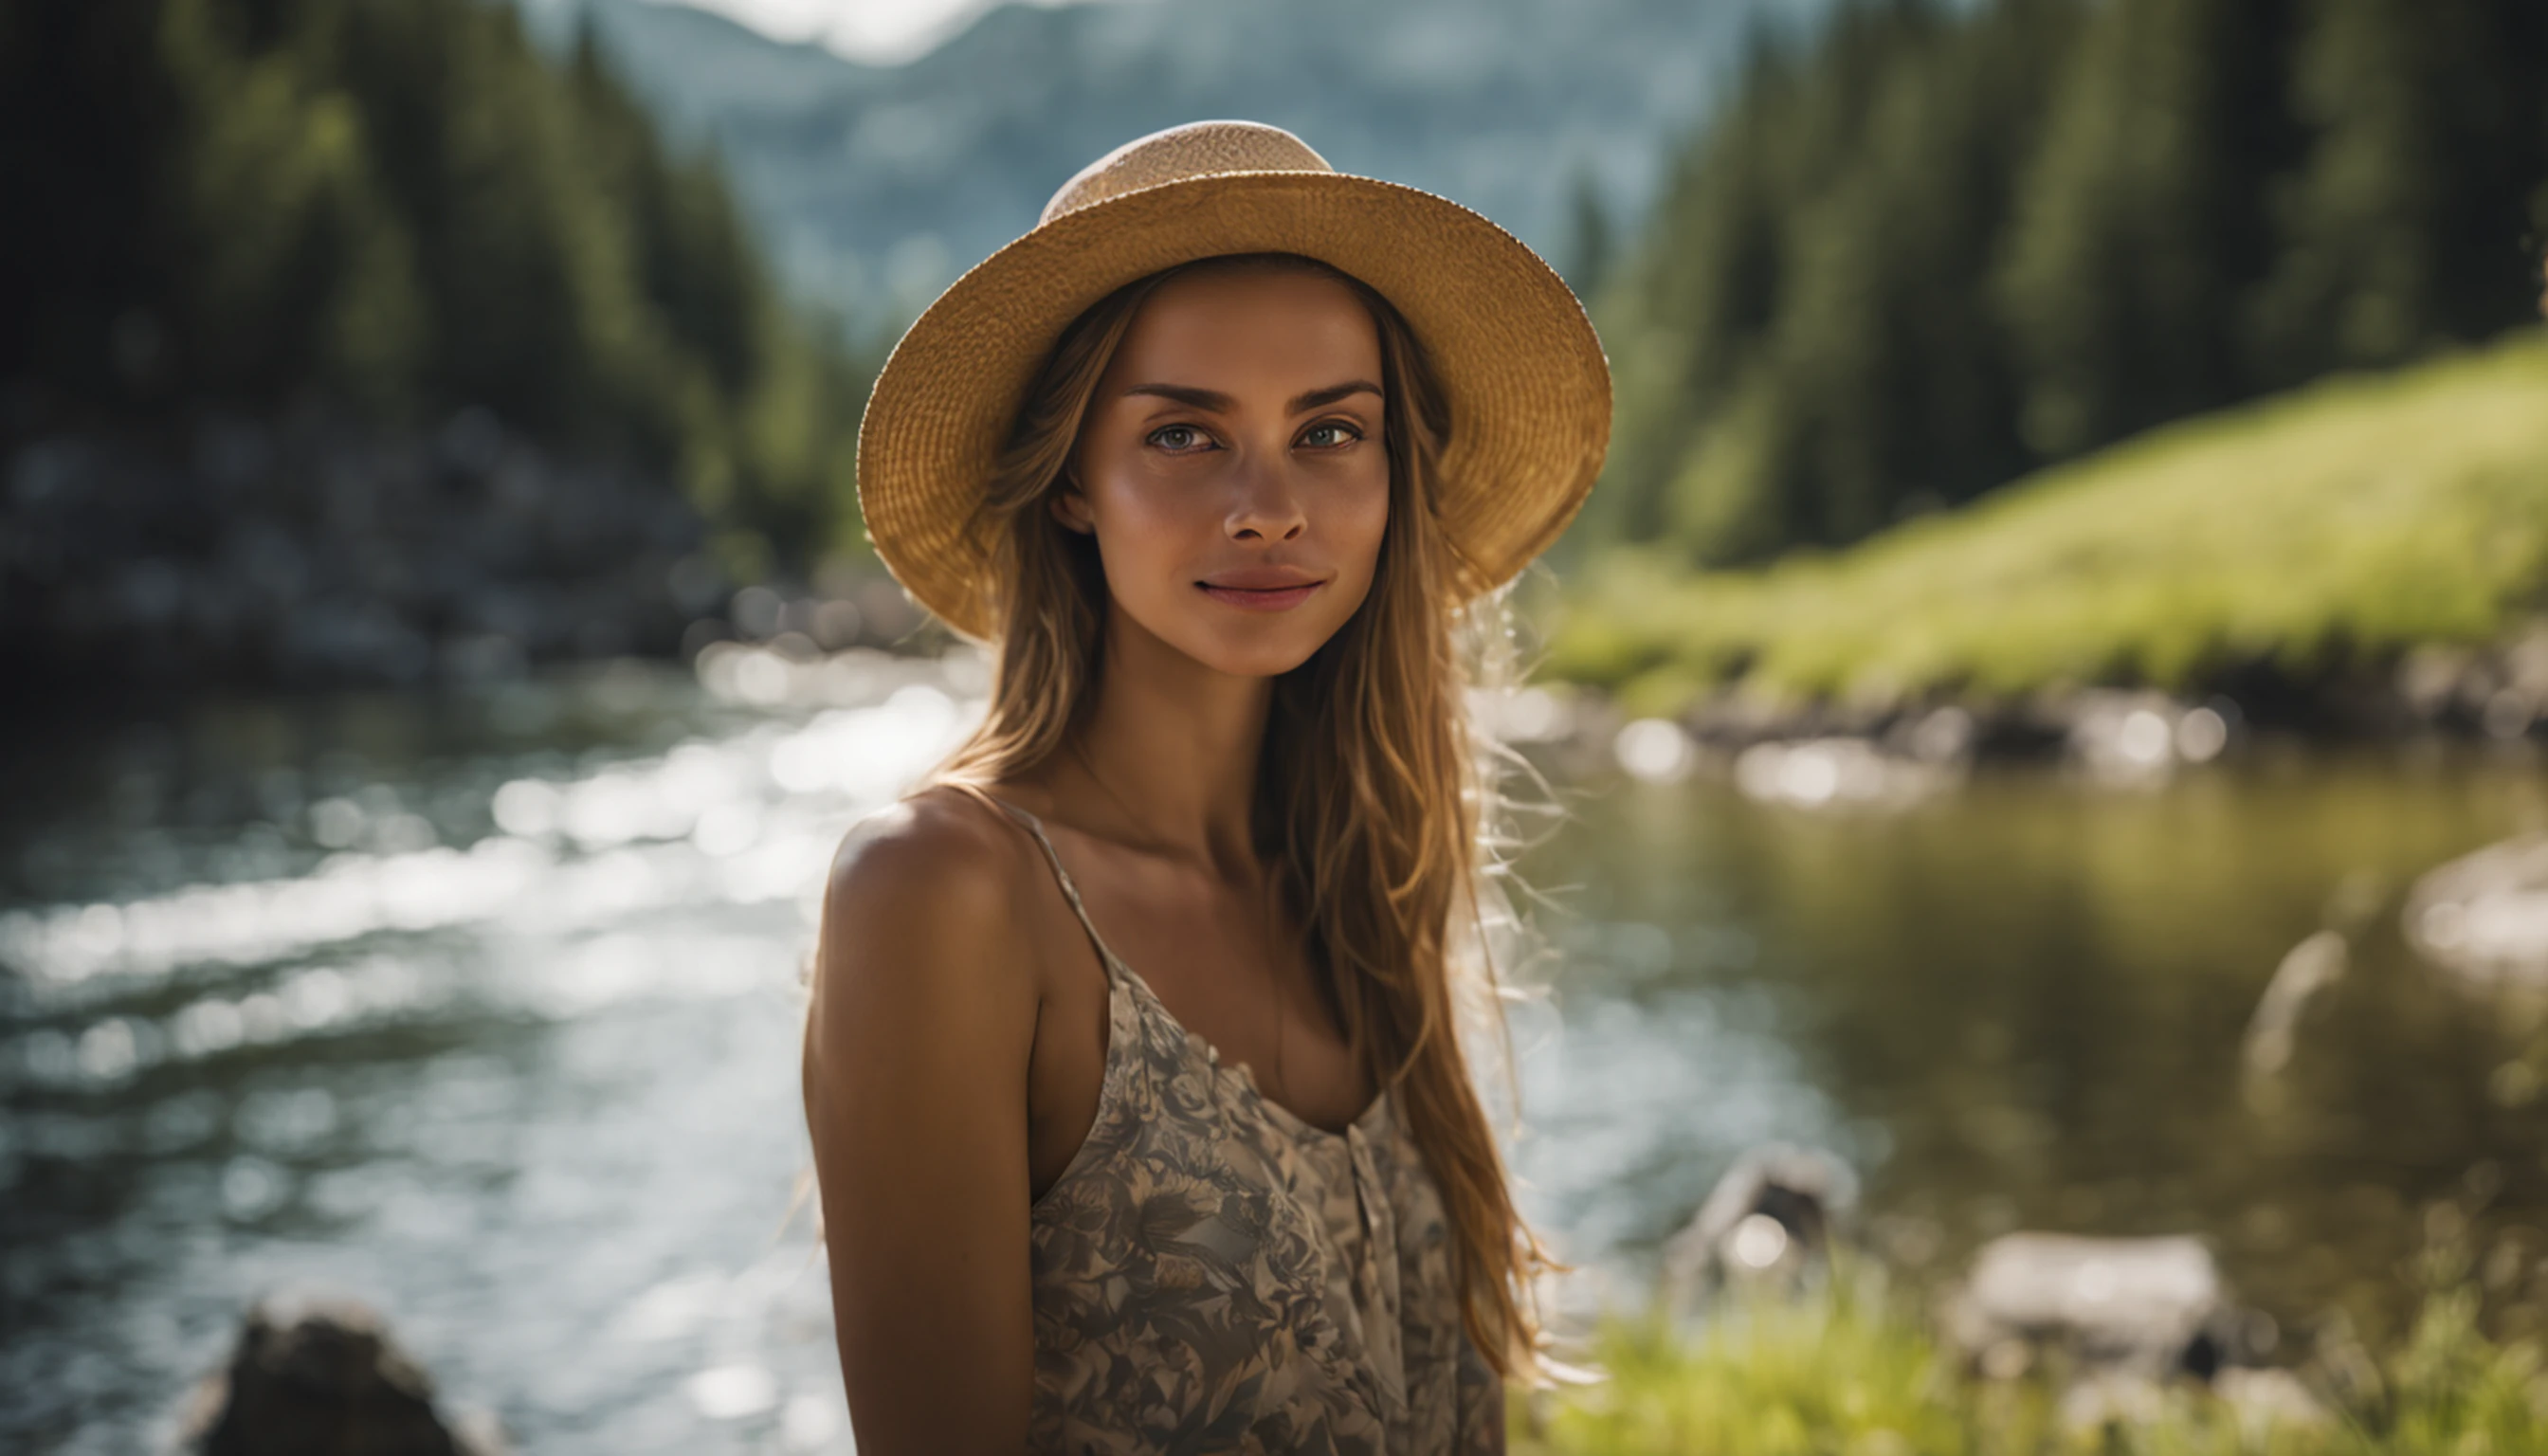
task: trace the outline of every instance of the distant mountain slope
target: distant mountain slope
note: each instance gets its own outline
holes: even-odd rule
[[[715,137],[781,267],[799,287],[869,315],[908,308],[1031,224],[1044,199],[1078,167],[1120,142],[1161,126],[1213,116],[1258,119],[1295,130],[1338,166],[1441,192],[1485,212],[1563,264],[1576,262],[1578,196],[1588,187],[1614,219],[1642,209],[1669,145],[1701,116],[1757,20],[1806,25],[1828,10],[1831,0],[1130,0],[1052,9],[1004,5],[922,59],[894,68],[856,64],[813,46],[776,44],[717,16],[651,0],[518,0],[539,30],[559,41],[587,14],[638,88],[677,130]]]

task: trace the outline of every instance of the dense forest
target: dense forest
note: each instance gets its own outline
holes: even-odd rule
[[[16,226],[0,230],[0,671],[405,681],[624,650],[669,652],[739,584],[861,554],[852,484],[857,416],[875,360],[844,346],[841,322],[789,305],[714,155],[669,142],[591,27],[538,44],[503,0],[28,0],[0,12],[0,149]],[[1759,39],[1612,259],[1600,191],[1579,180],[1569,272],[1589,283],[1620,386],[1612,460],[1575,542],[1645,541],[1684,566],[1732,565],[1854,540],[2154,425],[2346,370],[2408,362],[2534,318],[2548,228],[2548,7],[2531,0],[1851,0],[1818,27],[1759,21]]]
[[[0,338],[0,378],[41,390],[51,408],[129,415],[209,403],[262,411],[313,392],[388,424],[433,422],[472,405],[543,439],[675,470],[702,504],[793,530],[834,525],[863,383],[829,332],[796,325],[775,296],[712,156],[674,156],[587,39],[561,72],[527,43],[512,7],[460,0],[163,0],[106,5],[38,0],[0,28],[0,83],[19,218],[0,239],[12,283]]]
[[[1756,47],[1735,97],[1687,145],[1644,232],[1595,305],[1618,374],[1620,409],[1611,469],[1589,519],[1592,538],[1656,541],[1694,566],[1760,561],[1798,546],[1841,544],[2158,423],[2348,369],[2394,365],[2535,318],[2548,212],[2548,6],[2528,0],[2010,0],[1968,6],[1881,0],[1853,6],[1808,45]]]
[[[675,153],[589,38],[559,57],[532,46],[513,7],[489,0],[34,0],[0,20],[0,114],[15,226],[0,230],[0,379],[19,547],[6,567],[15,623],[132,618],[129,598],[160,601],[159,617],[200,618],[187,595],[247,515],[270,516],[266,550],[299,551],[300,607],[357,609],[365,584],[321,582],[340,543],[308,517],[348,494],[405,513],[407,537],[379,543],[392,566],[431,555],[419,531],[447,527],[491,488],[549,502],[526,513],[544,530],[565,496],[591,520],[688,510],[727,581],[855,549],[854,437],[869,368],[851,357],[834,322],[792,311],[774,286],[712,155]],[[525,552],[499,512],[484,512],[478,539],[451,543],[451,573]],[[236,510],[213,510],[223,472],[207,430],[253,456]],[[80,595],[144,557],[160,586]],[[681,528],[596,549],[683,551]],[[307,499],[280,500],[296,449]],[[449,598],[409,617],[473,609]],[[412,460],[400,439],[437,447]]]

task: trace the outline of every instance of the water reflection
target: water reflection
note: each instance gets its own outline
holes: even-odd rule
[[[780,1231],[804,1155],[795,1088],[797,980],[825,859],[840,830],[952,743],[979,699],[977,666],[734,646],[705,654],[699,678],[628,666],[446,697],[380,695],[204,706],[183,720],[28,746],[0,770],[17,810],[0,843],[0,1446],[124,1451],[162,1428],[182,1383],[218,1361],[246,1298],[274,1286],[324,1284],[374,1299],[458,1401],[495,1407],[526,1450],[845,1450],[825,1287],[802,1222]],[[1550,995],[1515,1012],[1529,1126],[1514,1152],[1528,1207],[1571,1252],[1633,1286],[1717,1176],[1745,1150],[1774,1139],[1836,1150],[1865,1175],[1868,1228],[1900,1260],[1941,1270],[2008,1228],[2206,1234],[2243,1296],[2292,1324],[2339,1303],[2377,1324],[2429,1199],[2486,1194],[2497,1225],[2548,1210],[2539,1029],[2415,962],[2398,932],[2404,886],[2429,865],[2543,819],[2541,787],[2524,766],[2396,755],[2286,756],[2261,744],[2202,765],[2207,726],[2171,719],[2172,776],[1986,769],[1908,781],[1917,746],[1871,769],[1832,743],[1718,763],[1665,724],[1601,734],[1595,768],[1567,749],[1565,703],[1542,692],[1503,706],[1554,766],[1574,814],[1525,861],[1551,950]]]
[[[809,1451],[843,1446],[825,1291],[802,1223],[777,1237],[804,1151],[794,1093],[796,979],[824,864],[842,828],[945,751],[961,729],[974,680],[951,667],[848,653],[768,703],[632,667],[384,715],[377,699],[211,709],[172,728],[42,746],[56,804],[13,822],[0,956],[8,968],[0,1043],[0,1225],[12,1339],[0,1356],[0,1445],[119,1452],[157,1438],[183,1383],[219,1360],[245,1298],[271,1287],[320,1283],[375,1299],[457,1399],[494,1405],[527,1449],[696,1451],[729,1439]],[[113,826],[91,824],[81,801],[122,804]]]
[[[2017,1226],[2117,1233],[2198,1232],[2215,1242],[2241,1294],[2290,1321],[2343,1306],[2374,1329],[2397,1312],[2397,1261],[2414,1244],[2428,1200],[2488,1201],[2492,1228],[2535,1222],[2548,1203],[2548,1137],[2533,1100],[2548,1048],[2535,1014],[2467,992],[2409,952],[2399,927],[2406,886],[2431,864],[2541,822],[2548,798],[2525,763],[2385,751],[2302,756],[2263,748],[2239,762],[2125,788],[2095,770],[1977,772],[1958,791],[1840,816],[1748,790],[1740,766],[1623,792],[1588,781],[1574,827],[1529,868],[1566,884],[1584,922],[1649,925],[1675,948],[1666,971],[1577,978],[1597,956],[1568,967],[1570,1065],[1621,1002],[1652,1054],[1609,1046],[1599,1085],[1558,1097],[1566,1117],[1598,1118],[1574,1098],[1649,1097],[1651,1066],[1687,1082],[1739,1055],[1682,1029],[1687,1005],[1758,995],[1756,1022],[1787,1057],[1737,1075],[1757,1092],[1788,1078],[1813,1090],[1784,1127],[1824,1119],[1868,1174],[1873,1227],[1908,1253],[1956,1256]],[[1653,1166],[1706,1160],[1690,1131],[1717,1115],[1694,1084],[1631,1123]],[[1632,1246],[1685,1207],[1640,1188],[1638,1217],[1606,1216]],[[2259,1010],[2278,969],[2296,958],[2281,1000]],[[2270,1069],[2250,1045],[2267,1019]],[[1750,955],[1713,949],[1737,934]]]

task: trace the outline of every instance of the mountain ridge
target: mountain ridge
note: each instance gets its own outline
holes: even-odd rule
[[[864,318],[906,317],[960,271],[1032,225],[1045,198],[1081,165],[1126,140],[1161,127],[1208,117],[1245,117],[1292,129],[1339,167],[1439,192],[1487,214],[1566,268],[1583,264],[1581,236],[1620,228],[1646,206],[1674,144],[1706,115],[1753,31],[1813,24],[1833,0],[1581,0],[1562,9],[1534,0],[1410,0],[1378,10],[1353,0],[1172,0],[992,8],[919,59],[885,67],[848,60],[809,43],[774,42],[721,16],[656,0],[516,0],[543,39],[563,45],[587,19],[615,62],[679,136],[716,144],[780,270],[799,294]]]

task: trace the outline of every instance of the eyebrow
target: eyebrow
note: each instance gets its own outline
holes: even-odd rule
[[[1163,383],[1146,383],[1133,386],[1125,391],[1125,397],[1145,396],[1161,398],[1213,412],[1230,413],[1236,404],[1233,398],[1222,392]],[[1354,380],[1301,394],[1289,402],[1288,412],[1298,414],[1364,393],[1380,397],[1383,393],[1379,386],[1366,380]]]

